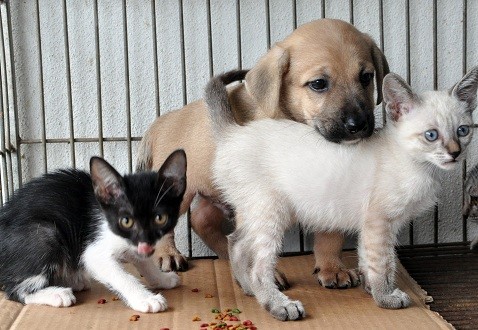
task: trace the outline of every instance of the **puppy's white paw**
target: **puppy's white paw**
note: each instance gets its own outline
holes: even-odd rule
[[[277,319],[284,321],[293,320],[297,320],[302,319],[305,315],[305,309],[300,301],[295,301],[287,300],[280,304],[277,304],[273,306],[270,306],[269,312]]]
[[[409,295],[397,288],[391,294],[387,294],[373,295],[376,302],[380,307],[390,309],[397,309],[404,308],[408,307],[411,303],[411,299]]]
[[[47,305],[55,307],[68,307],[76,303],[76,299],[71,288],[57,287],[48,287],[31,294],[27,295],[24,300],[25,304],[38,304]]]
[[[155,313],[163,311],[167,309],[167,302],[165,298],[160,294],[155,295],[151,294],[151,295],[139,300],[135,302],[130,303],[131,308],[137,311],[145,313]]]
[[[180,284],[180,278],[176,273],[172,272],[167,272],[162,274],[160,283],[158,283],[157,288],[164,289],[170,289],[176,287]]]

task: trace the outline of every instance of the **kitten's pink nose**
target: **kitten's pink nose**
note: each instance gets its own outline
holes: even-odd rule
[[[138,245],[138,254],[143,255],[149,256],[150,255],[154,252],[154,246],[151,245],[147,243],[141,242]]]

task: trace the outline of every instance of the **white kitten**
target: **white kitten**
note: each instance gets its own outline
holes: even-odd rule
[[[224,85],[228,81],[226,76],[215,78],[207,86],[205,99],[210,110],[212,123],[218,146],[213,169],[216,183],[229,204],[236,209],[237,229],[229,236],[231,265],[235,277],[245,292],[252,295],[275,317],[282,320],[294,320],[305,316],[305,311],[300,301],[292,301],[278,290],[274,282],[274,271],[284,232],[296,220],[310,231],[342,230],[359,232],[359,265],[364,278],[365,286],[379,306],[386,308],[400,308],[408,306],[411,301],[408,295],[395,286],[396,261],[394,247],[398,230],[412,218],[434,205],[440,184],[438,170],[455,168],[471,138],[472,112],[476,105],[476,94],[478,83],[478,66],[449,91],[427,92],[417,96],[397,74],[386,75],[383,85],[384,98],[387,103],[388,122],[386,127],[369,138],[353,145],[335,144],[327,141],[310,126],[286,120],[264,120],[252,122],[246,126],[237,126],[231,114]]]

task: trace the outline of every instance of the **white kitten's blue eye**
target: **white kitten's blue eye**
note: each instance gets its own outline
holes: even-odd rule
[[[167,214],[164,214],[160,215],[156,215],[155,219],[155,223],[160,226],[164,226],[167,222],[168,220],[168,216]]]
[[[467,125],[462,125],[458,127],[457,131],[457,135],[460,137],[464,137],[468,135],[470,131],[469,126]]]
[[[437,130],[436,129],[432,129],[427,131],[424,133],[425,138],[429,141],[432,142],[436,140],[437,140],[439,135]]]
[[[128,217],[123,217],[119,219],[119,222],[120,226],[126,229],[130,229],[133,225],[134,224],[134,220]]]

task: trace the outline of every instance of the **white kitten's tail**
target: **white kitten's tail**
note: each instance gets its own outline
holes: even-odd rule
[[[204,97],[205,102],[208,108],[213,132],[216,139],[220,138],[226,127],[233,125],[237,125],[228,97],[226,85],[235,81],[244,80],[247,70],[234,70],[212,77],[206,86]]]

